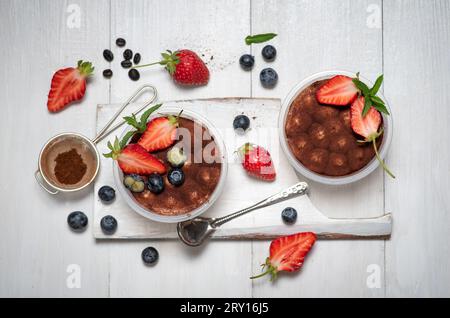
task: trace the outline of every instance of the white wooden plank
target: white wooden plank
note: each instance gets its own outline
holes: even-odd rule
[[[450,129],[449,125],[450,115],[449,71],[450,67],[450,1],[384,1],[385,15],[384,13],[385,94],[392,104],[395,120],[395,131],[389,163],[397,173],[399,179],[387,182],[386,201],[388,209],[395,211],[395,220],[392,240],[386,245],[387,297],[450,297],[450,274],[448,270],[450,265],[448,233],[450,229],[450,199],[448,193],[450,185]]]
[[[362,1],[279,1],[252,1],[252,34],[274,32],[279,35],[271,42],[278,50],[277,59],[272,63],[264,62],[261,55],[263,44],[251,46],[256,59],[256,66],[252,73],[252,85],[253,97],[266,96],[283,98],[295,84],[311,74],[325,70],[340,69],[360,72],[373,80],[382,70],[382,33],[380,28],[370,28],[367,22],[369,5],[381,7],[381,1],[366,0]],[[313,250],[300,274],[283,278],[275,285],[263,280],[254,283],[254,297],[285,296],[291,297],[306,296],[310,297],[317,296],[384,296],[384,287],[371,289],[366,286],[367,267],[373,263],[380,267],[382,281],[384,265],[384,242],[375,241],[341,242],[320,242]],[[379,170],[365,179],[350,186],[328,187],[311,182],[311,198],[316,207],[329,217],[366,217],[383,215],[383,173]],[[275,89],[263,89],[259,81],[259,71],[266,67],[273,67],[279,73],[279,83]],[[269,243],[256,242],[253,249],[253,271],[257,271],[259,265],[267,256]]]
[[[208,86],[191,89],[180,88],[173,84],[165,70],[158,67],[142,70],[140,83],[151,83],[157,85],[162,100],[187,99],[228,96],[248,96],[250,91],[249,74],[236,72],[238,59],[242,51],[246,49],[242,39],[244,35],[249,32],[249,1],[233,1],[221,2],[202,0],[191,1],[185,0],[174,3],[163,1],[134,1],[112,0],[112,40],[119,36],[126,38],[130,48],[141,53],[144,62],[158,60],[162,51],[169,49],[189,48],[199,52],[208,63],[211,73],[211,80]],[[232,244],[221,242],[199,249],[188,249],[179,242],[151,242],[135,244],[129,243],[111,246],[111,296],[118,296],[225,296],[234,297],[251,296],[251,283],[247,278],[250,273],[251,258],[251,243],[245,242]],[[111,83],[112,102],[121,102],[138,85],[128,80],[126,72],[121,71],[117,60],[115,65],[116,73]],[[155,268],[146,268],[139,259],[141,249],[147,245],[156,245],[160,252],[160,262]]]
[[[63,131],[76,131],[92,137],[95,127],[95,106],[98,102],[107,100],[107,86],[99,73],[90,81],[87,94],[83,102],[55,115],[48,114],[46,106],[47,96],[53,72],[62,67],[74,66],[79,59],[91,60],[97,67],[101,63],[103,47],[107,46],[109,19],[104,13],[109,11],[108,1],[75,1],[81,11],[80,27],[68,28],[67,23],[69,1],[18,1],[0,1],[0,19],[2,23],[0,39],[5,48],[0,51],[0,59],[5,62],[0,77],[3,114],[0,118],[0,133],[4,150],[9,152],[0,157],[0,175],[9,182],[1,185],[2,219],[0,223],[0,296],[32,296],[36,297],[53,296],[107,296],[108,289],[108,262],[106,246],[96,246],[89,228],[84,234],[74,234],[67,227],[66,218],[71,211],[82,210],[92,219],[92,191],[66,196],[51,197],[38,186],[33,178],[40,148],[49,137]],[[66,284],[67,268],[71,264],[78,264],[81,270],[81,289],[69,289]]]

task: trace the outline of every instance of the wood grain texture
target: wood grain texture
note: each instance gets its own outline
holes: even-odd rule
[[[312,1],[252,1],[252,33],[274,32],[279,34],[272,42],[276,47],[278,52],[276,60],[272,63],[265,63],[260,53],[264,44],[251,46],[258,66],[252,71],[252,91],[254,97],[267,96],[283,98],[295,84],[310,75],[324,70],[341,69],[355,72],[360,71],[372,80],[382,72],[382,30],[369,28],[366,24],[368,6],[372,3],[381,7],[381,1],[334,1],[330,0]],[[312,251],[300,274],[283,278],[275,285],[263,280],[254,283],[254,296],[259,297],[284,296],[295,297],[304,296],[312,297],[332,296],[339,297],[384,296],[384,287],[372,290],[366,286],[367,268],[370,264],[376,264],[384,271],[384,242],[324,242],[320,241]],[[365,217],[378,216],[384,213],[383,194],[383,172],[377,169],[372,175],[352,185],[337,187],[324,186],[311,182],[311,199],[314,205],[328,217]],[[271,90],[262,88],[259,79],[259,71],[265,67],[273,67],[279,73],[279,82],[276,88]],[[267,257],[269,243],[259,242],[254,244],[253,270],[258,270],[260,263]],[[326,288],[317,281],[326,282]]]
[[[389,163],[397,174],[398,178],[394,181],[388,180],[386,190],[386,207],[396,212],[392,240],[387,243],[386,255],[387,285],[387,296],[396,297],[404,296],[413,297],[450,297],[450,274],[448,270],[450,263],[450,245],[448,238],[450,227],[450,199],[449,195],[450,181],[450,108],[449,76],[450,64],[450,1],[384,1],[384,34],[385,94],[391,103],[395,120],[394,138]]]
[[[52,115],[48,113],[46,105],[50,82],[53,72],[62,67],[74,66],[80,58],[90,60],[97,66],[102,58],[102,49],[108,42],[109,18],[102,13],[109,11],[108,1],[76,1],[82,11],[80,28],[68,28],[66,22],[68,16],[67,9],[69,1],[0,1],[0,19],[2,23],[0,39],[5,48],[0,51],[0,59],[6,62],[0,75],[2,85],[0,89],[2,115],[0,119],[0,134],[2,138],[2,148],[9,154],[0,156],[1,177],[10,182],[1,184],[2,220],[0,224],[0,296],[108,296],[108,271],[107,246],[96,246],[89,229],[83,234],[72,233],[67,227],[66,219],[68,214],[75,210],[82,210],[92,219],[92,190],[72,195],[51,197],[40,188],[35,181],[33,175],[37,167],[37,160],[41,146],[52,136],[63,131],[76,131],[89,136],[94,135],[96,103],[107,98],[107,85],[98,74],[90,81],[87,94],[82,104],[72,106],[60,114]],[[79,264],[81,271],[81,289],[66,288],[67,267],[71,264]]]

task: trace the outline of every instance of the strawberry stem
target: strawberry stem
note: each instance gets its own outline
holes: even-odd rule
[[[250,277],[250,279],[255,279],[263,277],[268,274],[272,272],[270,269],[258,275]]]
[[[376,138],[373,138],[372,140],[372,144],[374,149],[377,160],[379,161],[382,166],[384,170],[388,175],[394,179],[396,178],[395,176],[389,169],[385,163],[380,156],[378,152],[377,146],[376,143]]]
[[[132,69],[134,69],[146,67],[158,64],[161,64],[162,61],[157,61],[159,62],[155,62],[147,64],[140,65],[132,67]]]

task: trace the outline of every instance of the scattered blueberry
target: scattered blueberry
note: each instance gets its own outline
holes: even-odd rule
[[[130,69],[128,73],[129,76],[131,80],[136,81],[140,79],[140,72],[139,74],[138,70],[134,69]]]
[[[133,54],[132,50],[128,49],[127,49],[123,52],[123,56],[125,60],[131,60],[133,58]]]
[[[155,194],[160,194],[164,189],[164,181],[161,175],[154,173],[148,177],[148,182],[147,186],[150,191]]]
[[[124,177],[124,181],[123,182],[125,186],[126,187],[131,191],[135,193],[140,193],[144,191],[145,189],[145,182],[141,176],[135,174],[131,174]]]
[[[277,52],[274,46],[270,45],[266,45],[262,50],[262,54],[263,58],[267,61],[272,61],[275,59]]]
[[[167,159],[173,168],[181,168],[184,164],[186,162],[187,158],[182,149],[178,147],[174,147],[168,151],[167,154]]]
[[[296,222],[297,218],[297,212],[294,208],[290,207],[286,208],[282,211],[282,218],[284,222],[288,224],[292,224]]]
[[[173,185],[177,187],[181,186],[184,182],[185,178],[184,172],[180,169],[172,169],[168,174],[168,181]]]
[[[116,45],[120,47],[124,47],[126,44],[126,43],[125,39],[122,38],[118,38],[116,41]]]
[[[134,56],[133,61],[135,65],[139,64],[141,60],[141,57],[140,53],[136,53]]]
[[[159,255],[158,251],[153,247],[146,247],[142,252],[141,256],[144,263],[148,265],[152,265],[156,263],[158,261]]]
[[[121,66],[124,68],[131,68],[132,66],[132,62],[129,60],[124,60],[121,62]]]
[[[106,78],[111,78],[113,75],[113,73],[111,69],[107,69],[103,71],[103,76]]]
[[[103,52],[103,57],[104,57],[106,61],[110,62],[113,61],[114,57],[113,53],[111,53],[113,52],[107,49],[106,48]]]
[[[233,126],[235,130],[240,130],[238,131],[245,132],[250,126],[250,119],[245,115],[239,115],[237,116],[236,116],[233,122]]]
[[[108,215],[102,218],[100,223],[102,230],[105,234],[112,234],[116,231],[117,227],[118,224],[116,219],[112,216],[110,215]]]
[[[248,70],[252,69],[254,65],[254,58],[253,56],[248,54],[243,54],[245,55],[242,55],[239,61],[240,64],[243,69]]]
[[[115,198],[115,191],[112,187],[108,186],[103,186],[99,189],[98,194],[99,197],[103,202],[108,203],[112,202]]]
[[[71,229],[75,231],[83,231],[86,227],[88,223],[88,219],[86,215],[82,212],[80,211],[76,211],[71,213],[70,213],[67,219],[68,224]]]
[[[278,79],[278,75],[276,71],[274,69],[270,68],[266,68],[262,70],[260,74],[260,80],[263,86],[267,88],[271,88],[274,87],[277,83]]]

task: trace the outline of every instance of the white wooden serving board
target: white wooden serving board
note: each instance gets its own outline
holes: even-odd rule
[[[159,112],[164,112],[164,106],[175,106],[198,112],[210,120],[221,132],[225,142],[229,158],[235,158],[230,160],[226,185],[221,196],[204,216],[219,217],[249,206],[298,182],[299,178],[289,163],[279,147],[277,125],[278,116],[281,105],[279,99],[229,98],[214,99],[174,101],[165,102]],[[350,238],[388,238],[391,232],[392,222],[391,215],[380,212],[380,217],[367,219],[330,219],[317,210],[306,195],[248,214],[224,225],[214,233],[213,238],[224,239],[266,239],[300,232],[313,231],[321,238],[329,239]],[[151,221],[134,212],[117,193],[116,201],[109,205],[103,204],[96,194],[93,229],[95,239],[177,239],[176,224],[163,224]],[[234,152],[239,146],[248,141],[256,143],[270,150],[277,172],[277,180],[272,183],[267,183],[250,178],[244,172]],[[116,188],[113,178],[111,159],[101,158],[101,170],[95,184],[95,194],[102,185],[110,185]],[[120,107],[119,103],[118,104],[99,105],[97,111],[97,130],[98,132]],[[243,136],[237,135],[232,128],[232,123],[235,116],[244,112],[251,120],[251,130]],[[113,215],[118,221],[119,227],[114,235],[105,235],[100,228],[100,219],[106,215]],[[296,225],[285,225],[281,219],[281,210],[288,206],[292,206],[300,213]],[[98,144],[99,151],[103,153],[108,152],[106,142],[121,134],[122,127]],[[125,115],[138,108],[139,104],[133,104],[125,111]]]

